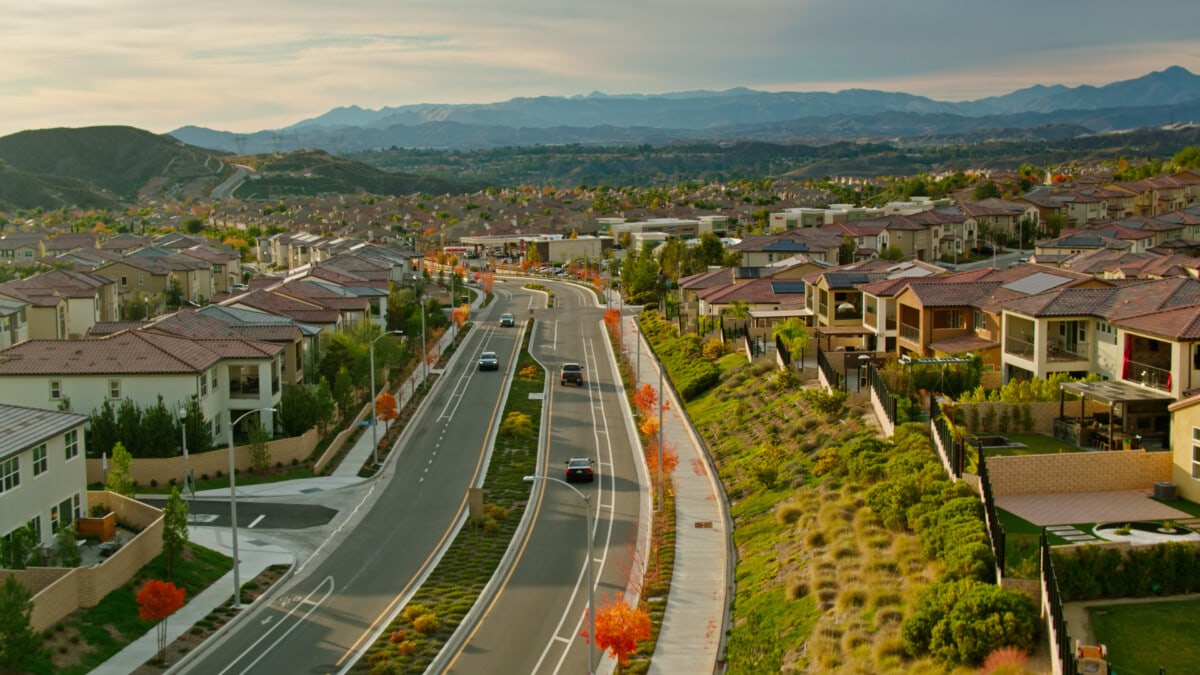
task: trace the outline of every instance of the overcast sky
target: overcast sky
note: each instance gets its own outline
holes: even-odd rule
[[[770,91],[836,91],[850,87],[900,91],[951,101],[970,100],[1037,84],[1102,85],[1178,65],[1200,74],[1200,3],[1196,0],[1010,0],[1001,4],[962,0],[603,0],[212,0],[188,3],[158,0],[0,0],[0,136],[26,129],[121,124],[164,133],[189,124],[242,133],[283,127],[345,105],[373,108],[420,103],[489,103],[525,96],[573,96],[591,93],[646,94],[739,87]]]

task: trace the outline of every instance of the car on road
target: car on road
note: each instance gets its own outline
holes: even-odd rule
[[[496,352],[487,351],[482,353],[479,359],[478,364],[479,370],[498,370],[499,366],[499,359]]]
[[[516,324],[513,315],[510,313],[503,313],[500,318],[499,322],[500,326],[505,327],[512,327]]]
[[[564,385],[570,383],[579,386],[583,386],[584,382],[583,373],[583,369],[581,365],[577,363],[567,363],[562,366],[560,373],[560,384]]]
[[[571,458],[566,463],[565,481],[569,483],[574,482],[592,482],[594,479],[594,473],[591,459],[585,457],[581,458]]]

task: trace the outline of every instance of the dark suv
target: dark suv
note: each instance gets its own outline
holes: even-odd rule
[[[567,363],[562,366],[560,374],[560,384],[564,385],[568,383],[574,384],[582,387],[584,383],[583,373],[583,369],[581,365],[577,363]]]

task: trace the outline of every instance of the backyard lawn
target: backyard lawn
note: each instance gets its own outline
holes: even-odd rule
[[[1010,433],[1004,435],[1009,441],[1023,444],[1027,447],[1003,448],[988,448],[988,455],[1014,456],[1018,455],[1053,454],[1083,452],[1084,450],[1074,445],[1044,434],[1030,433]]]
[[[1166,673],[1180,673],[1193,672],[1200,661],[1200,642],[1194,638],[1200,626],[1200,600],[1186,600],[1093,606],[1088,608],[1092,630],[1098,642],[1107,645],[1111,670],[1122,675],[1157,675],[1163,667]]]

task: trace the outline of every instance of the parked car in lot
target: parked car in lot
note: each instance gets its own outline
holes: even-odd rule
[[[583,386],[584,382],[583,373],[583,369],[581,365],[577,363],[567,363],[562,366],[560,373],[560,384],[564,385],[570,383],[579,386]]]
[[[505,327],[512,327],[516,324],[513,315],[510,313],[503,313],[500,318],[499,322],[500,326]]]
[[[479,370],[498,370],[499,366],[499,361],[497,353],[489,351],[481,354],[478,363]]]
[[[572,482],[592,482],[594,479],[594,473],[591,458],[571,458],[566,463],[565,481],[569,483]]]

